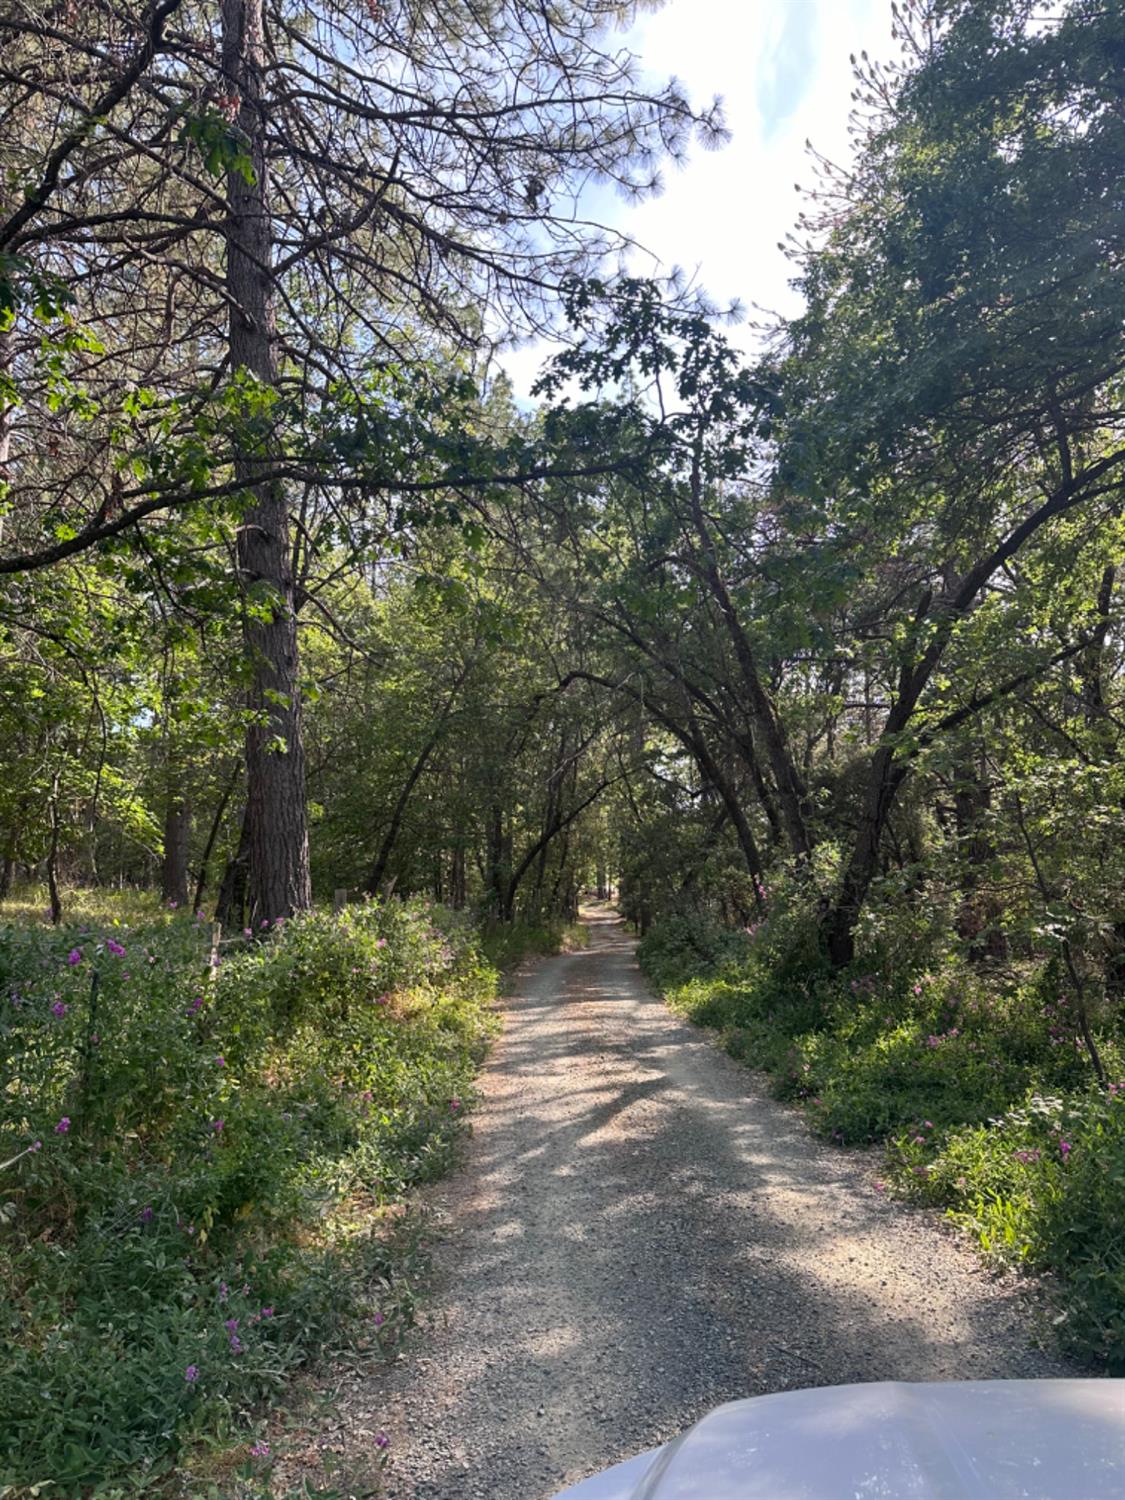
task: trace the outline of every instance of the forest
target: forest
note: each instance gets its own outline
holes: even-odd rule
[[[154,1481],[201,1432],[232,1431],[360,1310],[389,1347],[412,1317],[400,1255],[365,1219],[450,1163],[492,1022],[498,967],[567,939],[584,895],[614,896],[654,983],[840,1145],[885,1142],[891,1190],[948,1211],[991,1261],[1054,1273],[1061,1287],[1057,1331],[1095,1365],[1125,1362],[1125,720],[1122,564],[1125,535],[1125,10],[1108,0],[905,0],[894,9],[895,62],[854,57],[853,161],[819,159],[783,252],[803,310],[762,324],[751,356],[700,286],[636,276],[623,232],[597,227],[577,207],[590,182],[637,200],[659,190],[661,169],[725,141],[723,110],[649,79],[615,31],[634,8],[616,1],[150,0],[3,0],[0,28],[0,1259],[13,1359],[0,1374],[0,1488],[53,1480],[56,1494],[119,1494],[139,1463]],[[515,396],[503,351],[532,341],[545,352],[532,400]],[[238,1304],[238,1334],[217,1313],[220,1284]],[[237,1359],[251,1319],[262,1357]]]

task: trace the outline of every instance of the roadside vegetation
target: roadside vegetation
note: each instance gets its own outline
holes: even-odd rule
[[[814,1131],[840,1146],[881,1143],[886,1147],[885,1189],[912,1201],[941,1207],[993,1265],[1053,1272],[1057,1288],[1056,1329],[1072,1352],[1115,1371],[1125,1370],[1125,1034],[1119,1010],[1101,1005],[1089,1020],[1109,1082],[1104,1090],[1093,1073],[1073,992],[1050,957],[983,971],[946,946],[905,944],[891,963],[887,949],[862,954],[847,971],[834,974],[799,937],[812,923],[781,891],[770,916],[752,932],[730,930],[690,916],[668,917],[640,945],[640,962],[677,1011],[713,1032],[730,1055],[767,1074],[775,1096],[799,1104]]]
[[[413,1318],[413,1290],[400,1211],[411,1189],[448,1169],[473,1098],[474,1074],[491,1032],[497,979],[466,922],[418,899],[302,915],[265,941],[249,929],[229,943],[211,972],[209,926],[182,915],[143,923],[7,926],[0,932],[0,1214],[0,1280],[5,1288],[5,1357],[0,1367],[0,1487],[72,1496],[169,1475],[180,1448],[205,1435],[251,1457],[256,1418],[299,1366],[358,1342],[392,1350]]]

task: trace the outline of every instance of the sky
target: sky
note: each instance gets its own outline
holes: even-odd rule
[[[793,269],[777,245],[794,228],[802,202],[793,184],[809,185],[814,180],[805,141],[834,161],[846,164],[852,152],[847,129],[853,83],[849,55],[866,50],[874,57],[893,58],[890,0],[668,0],[661,10],[642,15],[624,42],[640,56],[644,72],[652,82],[676,75],[698,105],[720,94],[733,139],[716,152],[694,144],[684,167],[665,166],[663,195],[638,205],[599,198],[596,216],[640,242],[647,253],[635,255],[630,269],[641,275],[665,273],[675,266],[696,279],[720,306],[737,299],[752,319],[755,307],[777,312],[795,312],[800,302],[788,284]],[[506,354],[502,360],[522,398],[547,352],[542,346]],[[749,326],[730,330],[733,340],[750,348],[755,337]]]

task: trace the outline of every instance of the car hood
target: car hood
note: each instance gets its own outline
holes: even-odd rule
[[[875,1383],[774,1394],[723,1405],[669,1444],[624,1463],[565,1491],[557,1500],[924,1500],[1104,1500],[1125,1495],[1125,1380],[1079,1379],[910,1384]]]

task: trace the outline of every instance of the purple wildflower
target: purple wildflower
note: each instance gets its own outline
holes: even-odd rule
[[[115,957],[124,957],[126,952],[125,947],[112,938],[108,938],[105,945],[108,952]]]
[[[461,1102],[459,1098],[455,1097],[450,1100],[450,1109],[451,1113],[457,1113],[461,1107]]]
[[[199,1378],[199,1368],[193,1364],[189,1364],[186,1368],[184,1374],[185,1381],[189,1384],[194,1384]]]
[[[29,1149],[32,1152],[37,1152],[41,1150],[43,1144],[41,1139],[36,1139]]]
[[[59,1121],[55,1127],[55,1134],[65,1135],[69,1132],[71,1121],[69,1117],[63,1116]]]
[[[228,1300],[229,1294],[229,1289],[225,1281],[221,1281],[219,1287],[219,1300],[224,1303]]]
[[[221,1054],[215,1058],[215,1065],[221,1068],[225,1067],[225,1059]]]
[[[385,1321],[385,1316],[381,1311],[374,1314],[374,1323],[376,1327],[381,1327]]]
[[[154,1216],[154,1210],[151,1205],[144,1207],[139,1217],[142,1223],[147,1223],[151,1222]]]
[[[231,1333],[229,1340],[229,1344],[231,1351],[234,1355],[240,1354],[243,1350],[243,1346],[239,1336],[235,1333]]]
[[[68,966],[74,967],[82,961],[82,951],[78,948],[74,948],[69,953],[67,959]]]
[[[264,1458],[269,1456],[270,1450],[269,1443],[262,1441],[258,1441],[249,1449],[251,1457],[260,1458]]]
[[[1058,1142],[1060,1154],[1065,1161],[1073,1148],[1070,1142],[1066,1141],[1064,1138]]]
[[[204,1000],[202,995],[198,995],[193,998],[188,1007],[188,1014],[196,1014],[203,1006]]]
[[[239,1318],[230,1318],[225,1321],[224,1326],[231,1335],[239,1329]]]
[[[274,1317],[274,1309],[272,1305],[261,1308],[260,1316],[267,1319]],[[249,1288],[247,1287],[245,1292],[249,1293]]]
[[[57,1019],[61,1019],[65,1017],[69,1007],[64,1003],[60,1001],[56,1001],[51,1008],[52,1013]]]
[[[223,1131],[225,1122],[221,1117],[211,1122],[211,1128],[214,1133],[218,1134]]]
[[[390,1440],[387,1434],[383,1432],[379,1432],[374,1439],[375,1447],[381,1450],[385,1450],[389,1446]]]

